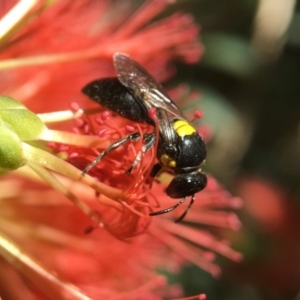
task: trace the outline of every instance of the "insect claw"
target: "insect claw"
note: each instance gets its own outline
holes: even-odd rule
[[[131,166],[125,173],[128,175],[130,175],[133,169],[133,166]]]

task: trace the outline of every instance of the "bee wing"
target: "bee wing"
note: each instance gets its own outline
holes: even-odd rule
[[[118,75],[118,78],[123,85],[128,88],[128,89],[132,94],[140,103],[142,106],[146,106],[148,110],[153,107],[167,111],[170,116],[171,114],[172,119],[177,118],[181,119],[185,119],[184,115],[181,112],[176,105],[170,98],[162,86],[139,64],[134,60],[127,55],[120,53],[116,53],[114,56],[114,65]]]

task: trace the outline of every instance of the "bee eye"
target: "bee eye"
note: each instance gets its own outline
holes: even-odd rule
[[[198,172],[194,172],[196,173],[190,173],[180,174],[176,175],[170,183],[166,190],[167,195],[171,197],[172,198],[184,198],[184,197],[193,195],[198,192],[205,188],[205,187],[207,183],[207,178],[205,174]]]

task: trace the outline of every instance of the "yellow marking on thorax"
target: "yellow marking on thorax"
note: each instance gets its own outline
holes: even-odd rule
[[[161,161],[163,165],[168,167],[171,168],[175,168],[176,166],[176,161],[175,161],[170,157],[166,154],[163,154],[160,158]]]
[[[186,121],[184,120],[178,120],[174,122],[173,127],[173,128],[180,137],[184,137],[186,135],[191,135],[196,132],[195,128]]]

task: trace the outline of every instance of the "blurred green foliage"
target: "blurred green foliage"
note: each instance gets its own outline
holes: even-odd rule
[[[184,82],[201,91],[201,97],[197,104],[204,112],[203,122],[211,125],[213,137],[208,146],[208,156],[205,169],[231,190],[233,194],[240,194],[239,183],[244,180],[243,190],[247,192],[245,209],[241,213],[240,217],[243,223],[243,230],[232,237],[236,248],[245,254],[244,262],[238,264],[222,259],[220,263],[224,274],[217,280],[195,267],[187,267],[177,279],[181,281],[185,287],[187,295],[206,292],[209,300],[281,300],[296,299],[300,286],[300,261],[297,255],[300,254],[300,203],[299,199],[300,185],[300,69],[300,3],[296,4],[287,32],[278,44],[282,43],[282,47],[277,56],[269,57],[254,46],[252,41],[254,24],[259,2],[252,0],[178,0],[165,14],[178,10],[190,12],[201,26],[201,39],[205,48],[205,54],[197,66],[178,65],[178,73],[173,83]],[[253,177],[260,186],[267,189],[269,181],[275,188],[274,197],[268,196],[268,207],[263,201],[255,206],[258,212],[262,211],[265,215],[266,222],[252,211],[247,211],[247,207],[251,207],[251,200],[263,197],[259,190],[253,189],[246,181]],[[280,204],[280,208],[272,228],[272,208]],[[271,12],[265,16],[265,22],[273,21]],[[269,221],[271,217],[271,227],[264,227]]]

